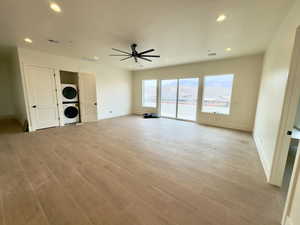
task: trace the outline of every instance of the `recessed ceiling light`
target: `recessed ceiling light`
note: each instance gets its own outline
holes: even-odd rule
[[[219,15],[216,21],[220,23],[226,20],[226,15],[222,14],[220,15]]]
[[[99,60],[99,57],[98,56],[94,56],[93,59],[95,60]]]
[[[61,11],[61,8],[60,7],[57,3],[53,2],[50,3],[50,8],[54,11],[58,13],[62,12]]]
[[[230,48],[226,48],[225,51],[229,52],[233,49]]]
[[[34,42],[29,38],[25,38],[24,40],[26,43],[30,43],[30,44]]]

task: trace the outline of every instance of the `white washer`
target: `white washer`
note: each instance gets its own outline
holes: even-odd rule
[[[72,84],[61,84],[62,96],[62,101],[63,103],[72,102],[78,102],[78,90],[76,85]]]
[[[64,124],[69,124],[76,123],[80,122],[80,118],[79,115],[80,115],[78,103],[65,103],[67,104],[63,104],[64,116]]]

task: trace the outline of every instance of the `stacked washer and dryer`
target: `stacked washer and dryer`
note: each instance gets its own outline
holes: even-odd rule
[[[73,124],[81,122],[80,121],[80,116],[79,101],[79,97],[77,85],[73,84],[61,84],[62,95],[62,99],[64,115],[64,123],[65,125],[69,124]]]

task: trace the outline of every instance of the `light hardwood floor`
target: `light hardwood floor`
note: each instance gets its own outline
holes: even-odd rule
[[[144,119],[134,116],[129,116],[82,125],[48,129],[28,134],[7,132],[0,132],[0,225],[147,225],[279,225],[282,209],[279,190],[267,184],[253,141],[249,133],[204,126],[193,123],[164,119]]]

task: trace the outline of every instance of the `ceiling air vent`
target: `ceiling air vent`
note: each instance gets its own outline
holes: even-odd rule
[[[208,56],[216,56],[218,54],[214,53],[208,53]]]
[[[95,58],[94,56],[93,58],[87,57],[82,57],[81,59],[86,61],[95,62],[99,60],[99,58]]]
[[[57,40],[51,39],[48,39],[49,44],[50,43],[57,44],[61,43]]]

